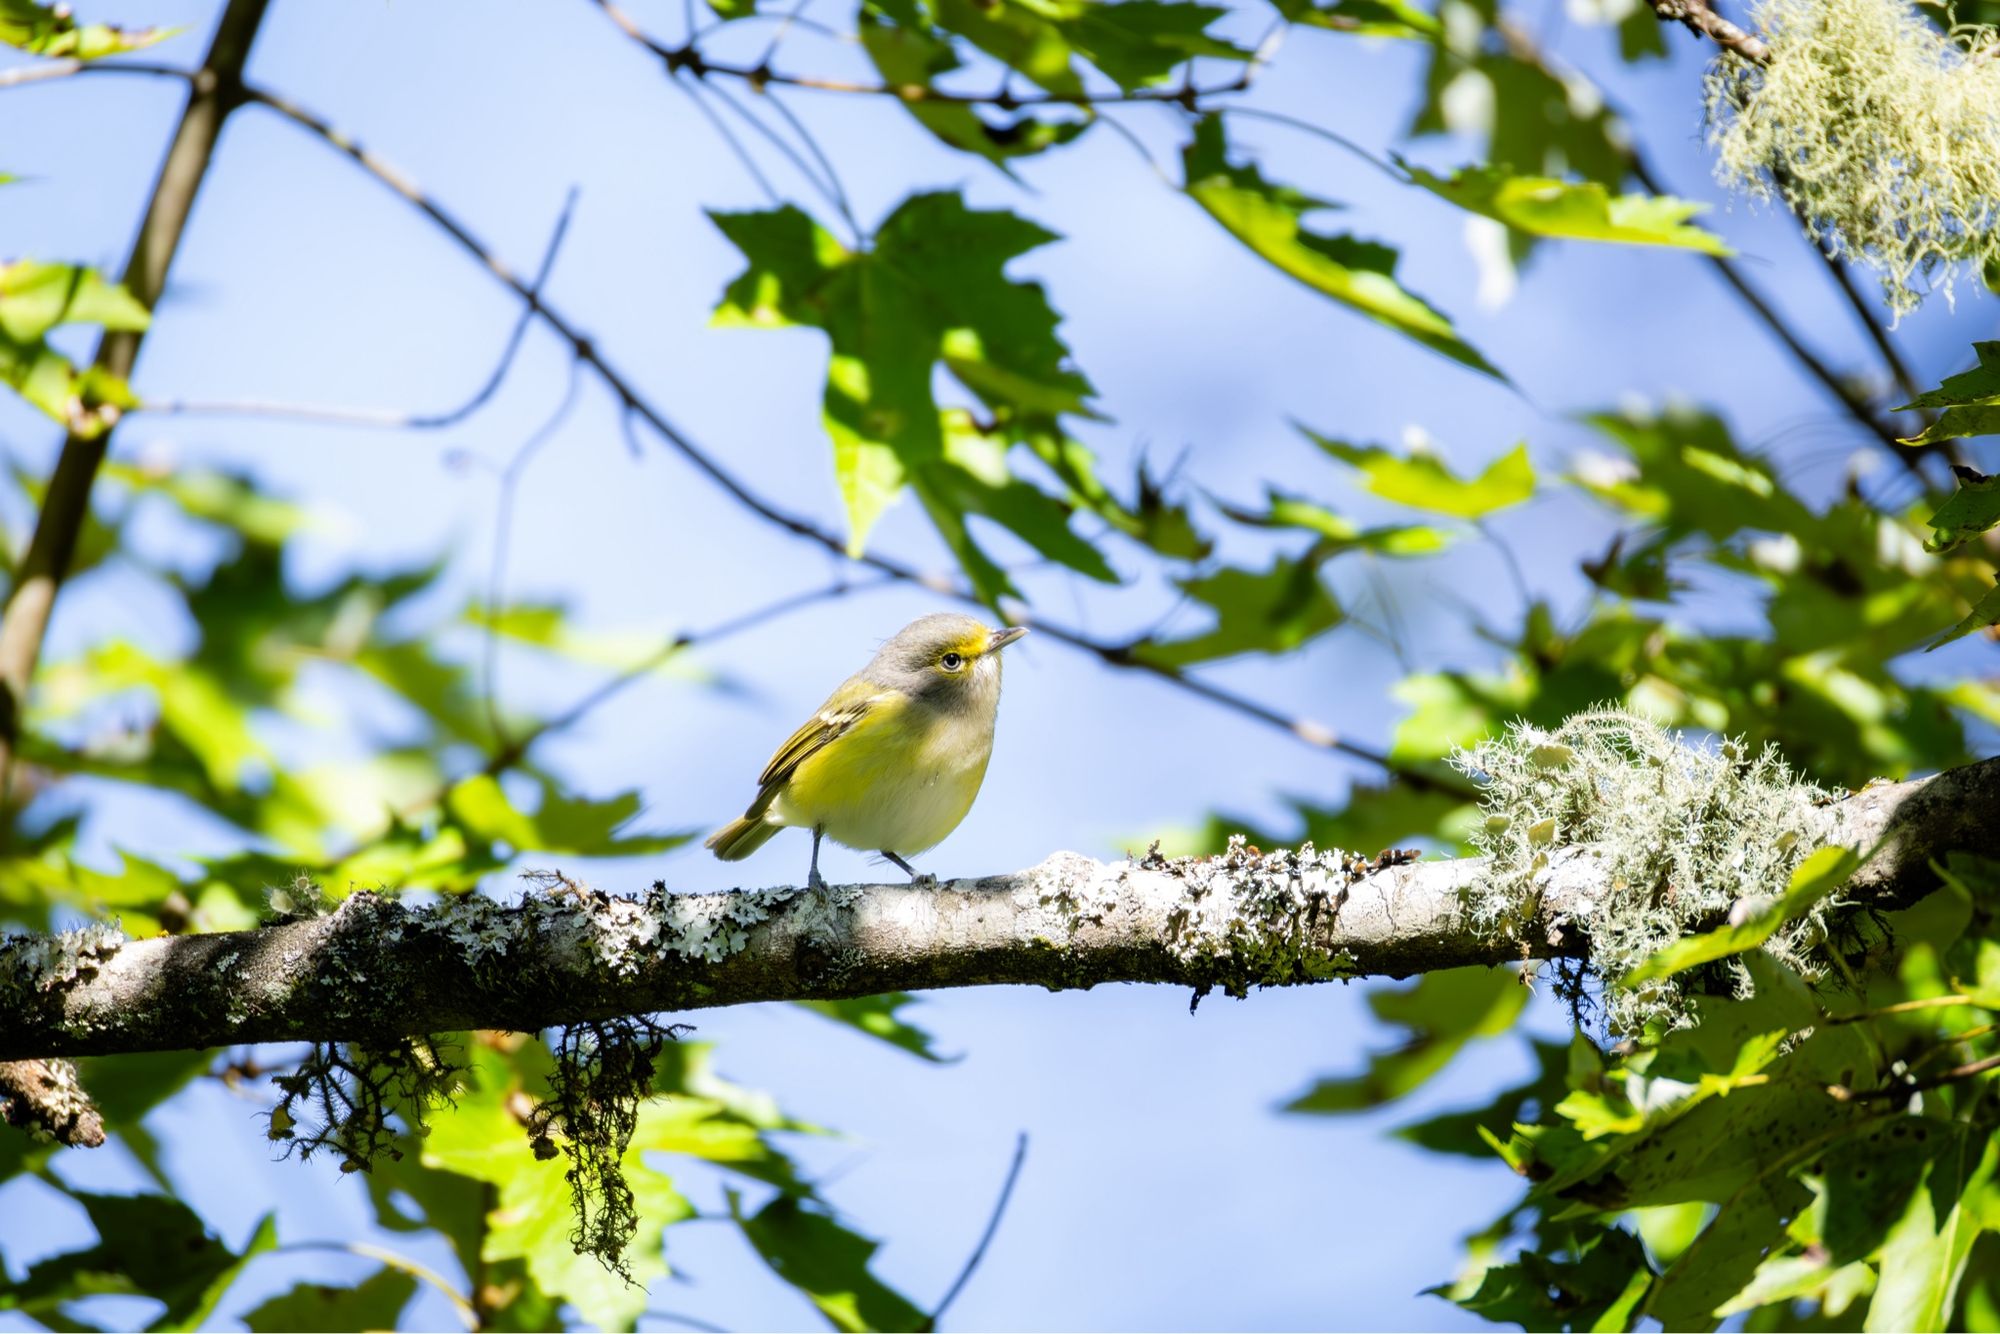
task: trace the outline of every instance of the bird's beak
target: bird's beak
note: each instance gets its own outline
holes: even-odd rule
[[[995,652],[1023,637],[1028,633],[1028,627],[1020,626],[1011,626],[990,635],[987,648],[987,652]]]

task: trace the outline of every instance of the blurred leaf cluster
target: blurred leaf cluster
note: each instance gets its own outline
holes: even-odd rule
[[[1651,1030],[1608,1046],[1579,1030],[1568,1043],[1533,1041],[1534,1078],[1481,1106],[1443,1113],[1399,1128],[1396,1135],[1433,1152],[1501,1160],[1527,1183],[1518,1203],[1469,1238],[1466,1269],[1436,1293],[1491,1321],[1539,1330],[1632,1328],[1649,1318],[1668,1329],[1707,1328],[1730,1316],[1749,1330],[1848,1328],[1911,1330],[1991,1327],[2000,1277],[2000,1112],[1978,1074],[1999,1064],[2000,948],[1993,936],[2000,864],[1954,857],[1940,893],[1840,943],[1852,986],[1816,990],[1745,934],[1715,941],[1707,957],[1729,959],[1741,977],[1735,992],[1700,997],[1698,1022],[1675,1030]],[[1293,1111],[1336,1114],[1381,1106],[1412,1092],[1467,1041],[1495,1037],[1495,1002],[1466,1005],[1468,992],[1525,991],[1527,977],[1462,972],[1435,974],[1377,1004],[1378,1014],[1410,1031],[1409,1046],[1381,1054],[1363,1076],[1324,1081],[1292,1104]]]

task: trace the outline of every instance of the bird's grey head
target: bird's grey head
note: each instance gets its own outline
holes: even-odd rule
[[[1022,626],[994,630],[972,616],[941,612],[916,619],[883,644],[864,674],[875,684],[900,690],[939,708],[995,707],[1001,678],[1000,650],[1028,632]]]

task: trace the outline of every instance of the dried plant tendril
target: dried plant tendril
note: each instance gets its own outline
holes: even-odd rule
[[[1859,260],[1878,270],[1886,301],[1901,315],[1934,290],[1950,298],[1961,264],[1978,277],[2000,269],[2000,34],[1989,26],[1960,25],[1943,34],[1903,0],[1760,0],[1753,13],[1772,51],[1768,66],[1725,55],[1712,67],[1707,83],[1709,135],[1721,181],[1760,199],[1780,194],[1814,240],[1833,254]]]

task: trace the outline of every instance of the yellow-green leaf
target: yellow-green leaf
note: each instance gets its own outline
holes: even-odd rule
[[[1495,166],[1466,167],[1444,178],[1397,159],[1411,182],[1460,207],[1536,236],[1637,245],[1653,245],[1690,249],[1721,257],[1734,254],[1719,237],[1688,222],[1707,206],[1669,196],[1613,195],[1601,182],[1570,182],[1542,176],[1518,176]]]
[[[1398,454],[1379,446],[1356,446],[1308,431],[1304,432],[1325,451],[1360,470],[1366,490],[1382,498],[1414,508],[1474,520],[1527,500],[1534,494],[1535,474],[1524,441],[1469,480],[1457,477],[1440,458],[1428,453]]]
[[[1742,922],[1677,941],[1658,952],[1626,976],[1622,984],[1629,987],[1671,976],[1687,969],[1762,945],[1783,924],[1796,919],[1843,886],[1861,861],[1851,849],[1830,847],[1817,850],[1796,868],[1785,893],[1748,915]]]
[[[1332,207],[1326,202],[1266,181],[1257,167],[1230,163],[1221,118],[1211,114],[1198,123],[1195,136],[1183,153],[1185,192],[1235,237],[1276,268],[1318,292],[1462,364],[1504,381],[1504,375],[1457,335],[1450,319],[1400,285],[1393,275],[1398,253],[1391,247],[1348,235],[1317,232],[1305,225],[1305,215]]]

